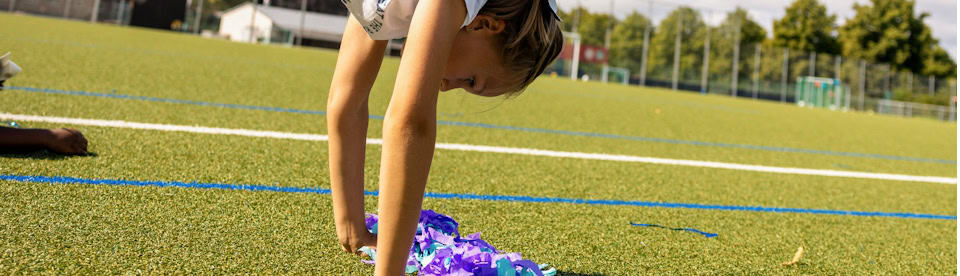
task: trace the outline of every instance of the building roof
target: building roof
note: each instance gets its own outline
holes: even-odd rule
[[[347,23],[348,16],[335,15],[310,12],[306,12],[304,18],[303,32],[303,37],[313,39],[318,39],[330,41],[340,41]],[[301,11],[299,10],[276,7],[272,7],[261,5],[257,5],[258,11],[271,19],[276,27],[293,32],[295,35],[300,29]],[[239,7],[253,4],[246,3],[239,5],[224,12],[227,13],[232,11]]]

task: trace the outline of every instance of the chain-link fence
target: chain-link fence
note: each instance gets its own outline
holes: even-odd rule
[[[673,5],[660,2],[649,2],[649,8],[634,11],[653,22],[652,34],[634,37],[633,47],[638,49],[611,47],[609,56],[618,57],[617,50],[632,53],[647,53],[648,57],[628,56],[629,60],[610,59],[607,65],[629,67],[630,84],[777,101],[794,104],[798,80],[804,77],[827,78],[833,80],[851,94],[844,99],[843,109],[903,116],[918,116],[955,121],[957,87],[955,78],[941,78],[894,70],[890,64],[874,63],[855,58],[772,46],[767,35],[758,39],[741,33],[743,23],[731,17],[731,13]],[[601,65],[580,62],[578,79],[603,80]],[[567,77],[572,61],[559,59],[553,68]],[[629,21],[620,16],[620,24]],[[564,24],[578,24],[566,19]]]
[[[128,0],[0,0],[0,11],[4,11],[14,13],[22,13],[68,19],[120,24],[129,24],[133,2]]]

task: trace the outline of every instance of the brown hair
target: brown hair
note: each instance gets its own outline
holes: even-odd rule
[[[558,20],[546,0],[488,0],[479,12],[505,22],[505,27],[498,37],[502,45],[501,52],[502,60],[507,69],[523,77],[519,85],[512,88],[508,95],[520,94],[537,76],[543,73],[546,68],[559,54],[564,42]]]

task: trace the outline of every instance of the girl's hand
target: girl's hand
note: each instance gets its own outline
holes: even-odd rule
[[[63,154],[87,154],[87,141],[79,131],[68,128],[59,128],[57,129],[50,129],[48,138],[45,142],[46,147],[51,150]]]
[[[363,229],[355,230],[343,230],[337,229],[337,236],[342,250],[347,253],[358,254],[360,253],[360,248],[365,246],[367,247],[376,248],[377,236],[371,233],[364,227]]]

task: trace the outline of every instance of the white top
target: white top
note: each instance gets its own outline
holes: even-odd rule
[[[341,0],[351,13],[360,23],[369,35],[371,39],[378,40],[386,40],[406,37],[410,26],[410,22],[418,0]],[[487,0],[464,0],[467,11],[463,25],[461,27],[466,26],[471,23]]]
[[[21,72],[21,68],[16,64],[10,60],[11,54],[9,53],[0,56],[0,81],[4,81],[11,78],[20,72]]]

